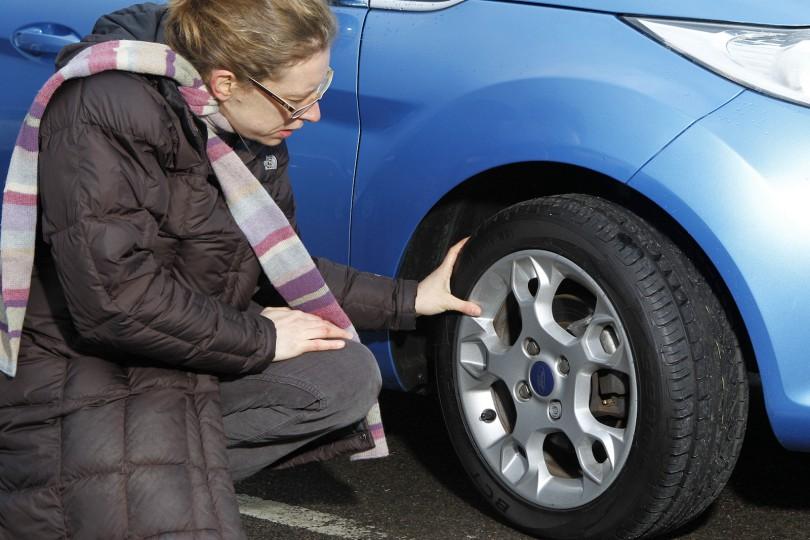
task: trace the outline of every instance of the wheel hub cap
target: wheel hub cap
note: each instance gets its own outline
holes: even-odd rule
[[[535,394],[543,397],[547,397],[553,392],[555,384],[553,373],[551,367],[546,363],[542,361],[538,361],[532,365],[530,373],[530,381],[532,390]]]

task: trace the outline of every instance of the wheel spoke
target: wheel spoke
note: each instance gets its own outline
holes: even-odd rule
[[[516,490],[524,496],[535,501],[541,491],[553,478],[548,469],[543,456],[542,446],[545,435],[536,431],[529,441],[521,441],[511,435],[506,435],[494,443],[484,451],[489,462],[496,466],[502,477],[514,485]]]
[[[567,343],[572,337],[553,319],[552,308],[553,300],[559,286],[566,277],[553,261],[528,256],[513,261],[511,276],[511,290],[520,307],[524,333],[529,333],[545,339],[560,343]]]
[[[503,354],[505,350],[494,330],[492,318],[465,318],[461,325],[460,330],[461,337],[459,346],[458,359],[459,363],[470,376],[476,379],[488,381],[488,367],[493,360]]]
[[[549,423],[541,408],[536,402],[516,403],[517,414],[516,421],[511,433],[505,436],[491,447],[489,451],[491,462],[500,464],[501,473],[513,483],[518,484],[518,490],[529,492],[536,496],[541,488],[551,477],[546,465],[543,450],[543,443]]]
[[[538,433],[547,430],[550,426],[550,421],[544,411],[544,406],[535,400],[531,400],[526,402],[515,402],[517,420],[512,430],[512,436],[521,444],[525,447],[529,447],[536,437]]]
[[[521,313],[523,313],[524,306],[529,306],[533,303],[535,298],[530,289],[530,281],[538,278],[534,259],[530,257],[524,257],[513,261],[511,267],[510,284],[511,290],[516,300],[521,307]]]
[[[625,430],[608,427],[596,420],[590,412],[578,409],[574,415],[573,421],[565,424],[565,432],[574,446],[579,464],[585,478],[600,486],[606,477],[615,469],[618,457],[625,448]]]
[[[539,342],[543,345],[548,346],[551,344],[557,349],[562,350],[569,348],[572,344],[577,342],[576,338],[570,334],[554,320],[550,313],[550,307],[548,317],[544,317],[537,322],[537,326],[535,333]]]
[[[583,371],[593,372],[602,369],[609,369],[630,375],[631,371],[629,352],[623,333],[619,330],[623,327],[605,307],[601,299],[597,304],[595,312],[588,322],[582,337],[574,343],[569,344],[569,353],[572,358],[580,359],[583,363],[579,366]]]
[[[540,260],[536,258],[532,258],[534,265],[534,269],[537,275],[538,281],[538,285],[536,297],[536,302],[538,306],[543,306],[543,308],[551,317],[551,307],[556,293],[560,285],[565,280],[565,275],[554,261],[546,259]]]
[[[486,369],[488,363],[489,355],[488,349],[483,341],[479,339],[473,339],[462,342],[459,353],[459,357],[460,363],[469,374],[476,378],[480,378]]]
[[[539,460],[536,467],[530,467],[517,484],[516,490],[525,497],[534,501],[538,499],[541,493],[549,484],[553,482],[554,478],[549,472],[544,461]]]
[[[487,368],[487,372],[493,376],[503,381],[510,389],[515,387],[519,382],[527,379],[530,368],[530,361],[522,352],[520,345],[516,345],[503,355],[492,355],[491,360]]]
[[[500,471],[506,479],[513,483],[517,483],[529,470],[529,464],[528,460],[521,451],[521,447],[517,445],[512,437],[505,437],[500,446]]]
[[[592,480],[589,476],[583,476],[582,481],[582,485],[581,490],[582,494],[581,496],[583,500],[589,500],[598,496],[604,491],[604,487],[602,482],[596,482]]]
[[[555,296],[561,284],[566,278],[563,272],[554,261],[544,260],[538,263],[535,259],[539,283],[537,295],[534,302],[531,320],[524,324],[537,335],[540,342],[547,346],[552,345],[556,348],[569,346],[576,338],[569,333],[555,320],[552,309]]]
[[[465,390],[464,414],[468,425],[480,447],[485,448],[490,448],[498,444],[504,437],[509,435],[502,422],[497,419],[487,422],[481,419],[482,413],[487,410],[498,410],[491,390],[488,386]]]

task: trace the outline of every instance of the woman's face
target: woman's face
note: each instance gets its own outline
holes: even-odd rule
[[[227,80],[217,77],[223,71],[215,71],[212,75],[211,84],[214,95],[220,101],[220,110],[236,132],[245,138],[257,141],[269,146],[278,145],[297,130],[302,128],[305,122],[316,122],[320,120],[320,109],[317,103],[296,119],[291,119],[291,113],[251,82],[238,82],[233,79]],[[286,69],[274,79],[258,80],[263,86],[295,108],[299,108],[312,102],[329,69],[330,54],[328,48],[302,62]]]

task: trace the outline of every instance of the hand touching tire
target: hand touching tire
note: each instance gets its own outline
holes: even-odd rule
[[[473,303],[455,297],[450,291],[450,281],[456,261],[468,238],[465,238],[450,248],[440,266],[418,284],[415,308],[417,315],[434,315],[449,311],[457,311],[469,316],[478,316],[481,312],[480,307]]]

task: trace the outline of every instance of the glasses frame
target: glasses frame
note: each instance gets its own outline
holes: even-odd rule
[[[290,119],[298,119],[322,99],[323,96],[330,86],[332,82],[334,73],[333,69],[329,67],[324,79],[316,90],[316,96],[315,100],[303,106],[296,108],[291,105],[285,100],[273,92],[257,80],[251,77],[247,77],[257,88],[287,111],[290,115]]]

